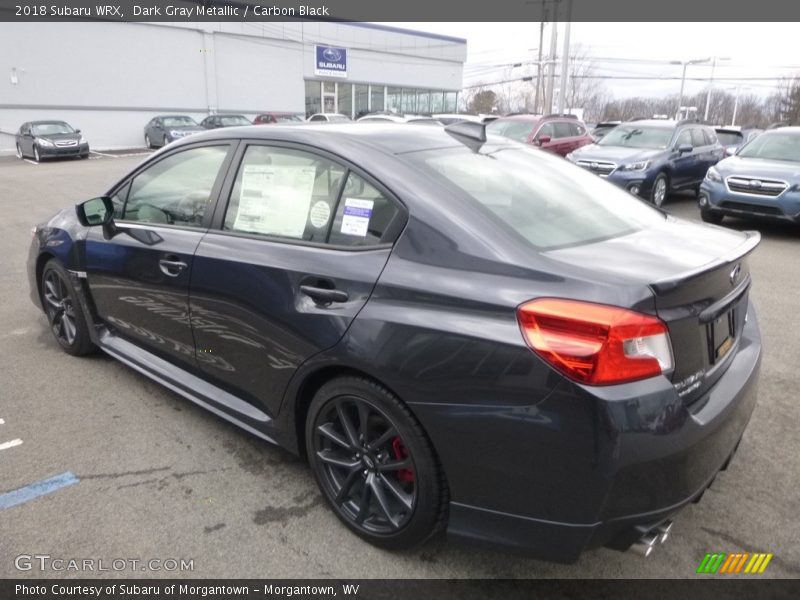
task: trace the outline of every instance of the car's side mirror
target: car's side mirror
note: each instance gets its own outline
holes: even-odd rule
[[[690,144],[680,144],[677,149],[679,154],[689,153],[693,150],[693,146]]]
[[[81,133],[81,129],[76,129],[75,132],[76,134],[80,134]]]
[[[85,201],[76,205],[76,212],[78,220],[83,226],[96,226],[100,225],[105,226],[111,225],[113,221],[114,211],[114,206],[110,197],[103,196]]]
[[[540,146],[547,143],[551,142],[551,136],[547,135],[541,135],[536,138],[535,143]]]

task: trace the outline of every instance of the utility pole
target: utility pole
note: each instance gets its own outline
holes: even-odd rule
[[[539,113],[539,104],[540,90],[542,82],[542,63],[543,45],[545,21],[547,20],[547,15],[546,0],[542,0],[542,20],[540,24],[540,33],[538,49],[537,74],[536,86],[534,104],[534,113]]]
[[[550,58],[551,64],[547,73],[547,84],[545,98],[545,105],[541,113],[546,114],[552,112],[553,97],[554,89],[554,81],[557,50],[558,18],[558,3],[555,4],[553,18],[551,22],[552,28],[550,42]]]
[[[714,77],[715,67],[717,60],[724,61],[730,59],[726,57],[718,57],[714,56],[712,59],[712,67],[707,95],[705,111],[704,121],[708,120]]]
[[[567,0],[567,4],[565,26],[565,33],[563,46],[560,79],[560,89],[558,105],[558,114],[564,114],[564,109],[569,107],[565,107],[566,100],[569,82],[569,67],[571,14],[572,0]]]

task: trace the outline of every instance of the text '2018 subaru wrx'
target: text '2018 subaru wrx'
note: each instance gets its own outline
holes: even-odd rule
[[[751,283],[748,256],[758,245],[759,234],[730,231],[668,216],[560,157],[485,132],[481,123],[457,123],[441,129],[393,123],[225,128],[176,141],[146,160],[102,196],[66,209],[35,228],[28,266],[33,301],[43,308],[55,339],[69,354],[80,355],[99,349],[251,433],[306,457],[330,508],[351,531],[384,548],[412,547],[445,530],[449,536],[493,543],[555,561],[574,561],[586,549],[603,546],[649,552],[666,538],[673,516],[686,504],[698,499],[735,453],[754,407],[761,352],[760,330],[749,297]]]

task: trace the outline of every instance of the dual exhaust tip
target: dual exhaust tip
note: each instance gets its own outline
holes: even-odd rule
[[[631,545],[630,550],[636,554],[646,558],[652,554],[656,547],[664,543],[668,538],[673,525],[672,521],[666,521],[648,531],[638,540]]]

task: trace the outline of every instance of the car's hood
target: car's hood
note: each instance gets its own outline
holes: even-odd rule
[[[47,140],[55,142],[56,141],[74,140],[76,141],[80,140],[82,134],[74,133],[64,133],[60,134],[56,134],[38,135],[34,137],[41,139]]]
[[[733,156],[720,161],[716,166],[717,170],[723,177],[732,176],[761,177],[766,179],[773,178],[785,180],[791,183],[800,182],[800,162],[794,162],[753,158],[742,158],[738,156]]]
[[[585,245],[549,251],[544,254],[551,258],[578,266],[590,267],[593,271],[649,284],[659,281],[673,279],[687,273],[695,272],[718,259],[733,252],[747,242],[747,235],[740,232],[668,216],[662,223],[631,234]]]
[[[663,150],[655,149],[646,149],[617,146],[603,146],[595,144],[591,144],[583,147],[573,152],[571,156],[571,160],[587,160],[610,161],[617,163],[628,162],[635,162],[641,160],[646,160],[663,152]]]

